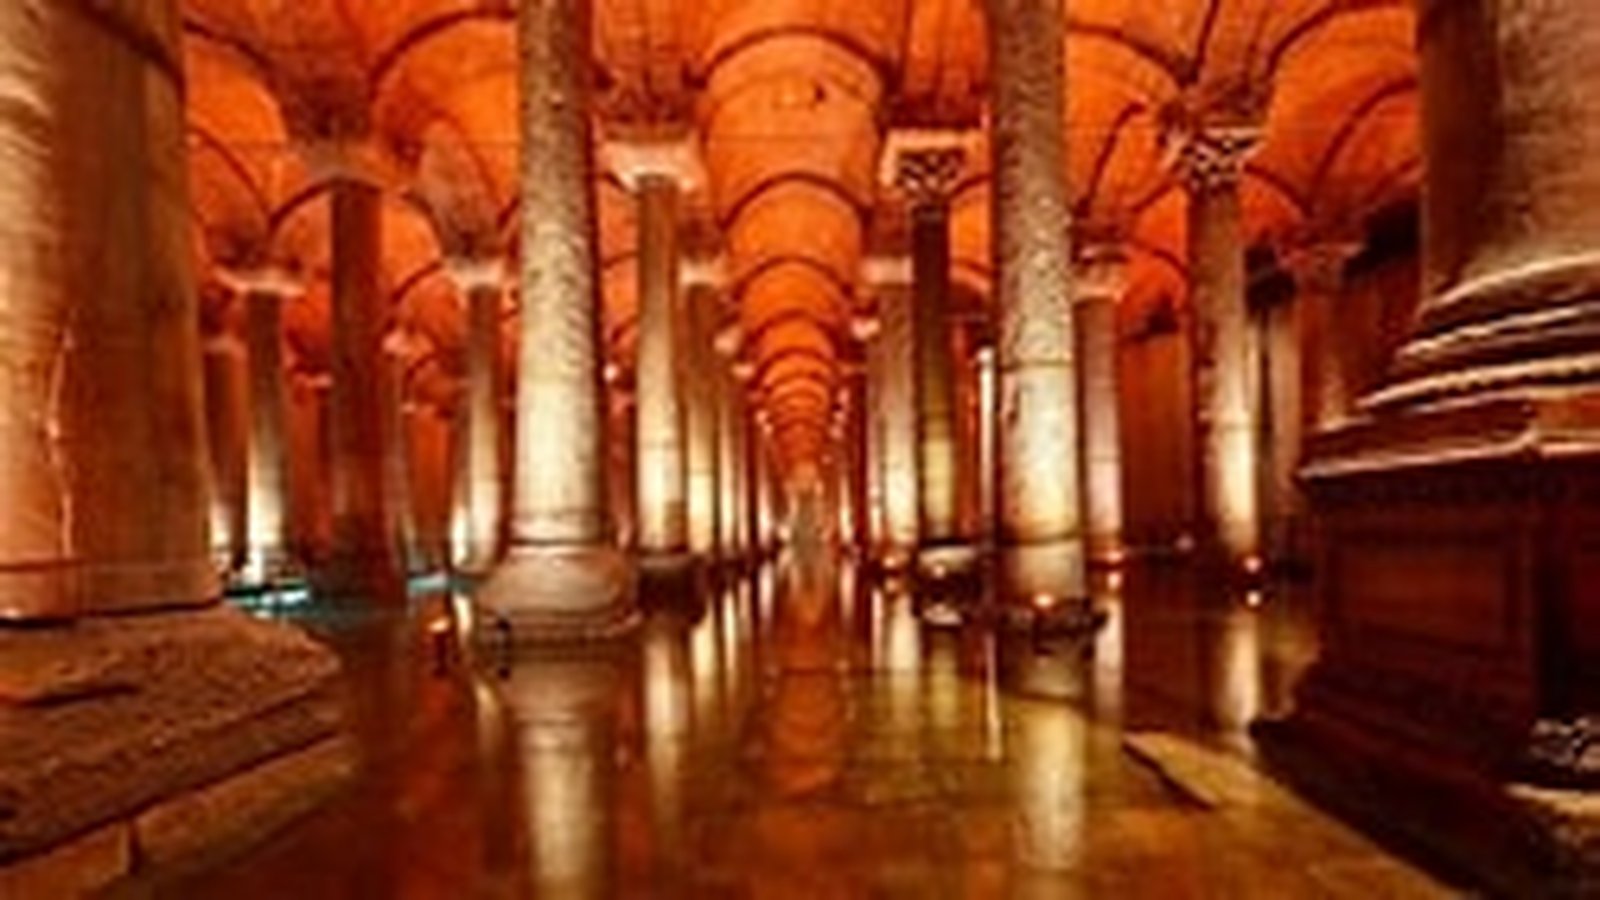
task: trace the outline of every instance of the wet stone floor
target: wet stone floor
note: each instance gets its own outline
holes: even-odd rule
[[[1110,622],[1092,641],[1050,641],[924,628],[904,590],[870,584],[840,563],[787,559],[690,603],[658,603],[637,641],[607,650],[537,656],[508,665],[469,666],[451,639],[470,626],[463,600],[423,596],[389,613],[340,614],[312,605],[296,617],[336,646],[346,662],[365,767],[358,781],[317,812],[250,850],[138,886],[130,895],[229,898],[743,898],[1402,897],[1448,895],[1448,889],[1276,787],[1254,769],[1244,726],[1255,716],[1283,710],[1294,678],[1315,652],[1296,600],[1288,595],[1215,596],[1196,590],[1183,573],[1135,568],[1100,586]]]

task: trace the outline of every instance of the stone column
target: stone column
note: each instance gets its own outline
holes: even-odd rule
[[[419,572],[426,564],[418,539],[418,523],[410,459],[411,421],[414,408],[407,394],[407,379],[412,361],[428,351],[423,338],[411,332],[397,330],[386,339],[382,388],[388,438],[384,450],[384,478],[389,507],[392,511],[394,539],[401,573]]]
[[[214,488],[212,493],[211,540],[213,559],[218,571],[234,575],[245,560],[246,490],[246,430],[244,419],[248,405],[245,371],[246,357],[243,342],[229,330],[203,335],[204,403],[209,455]]]
[[[260,272],[244,276],[245,339],[249,361],[250,396],[249,449],[247,460],[247,577],[269,582],[294,573],[296,567],[291,550],[291,508],[289,476],[287,375],[284,364],[282,311],[285,303],[303,293],[303,287],[284,274]]]
[[[941,578],[976,561],[968,538],[961,533],[960,504],[962,474],[959,464],[956,377],[951,356],[949,197],[965,166],[965,154],[958,141],[942,135],[921,138],[898,135],[890,139],[889,152],[894,155],[894,181],[910,203],[914,306],[913,311],[919,532],[918,564],[923,574]]]
[[[636,198],[638,229],[638,313],[636,387],[637,395],[635,465],[637,544],[641,566],[647,575],[673,577],[684,575],[694,561],[688,552],[685,380],[684,369],[685,312],[682,308],[679,271],[679,211],[682,190],[693,185],[694,147],[682,139],[614,143],[607,148],[612,168]]]
[[[686,265],[683,274],[686,306],[687,344],[690,359],[684,369],[687,407],[686,424],[687,509],[689,549],[698,557],[709,560],[716,555],[720,522],[719,481],[719,398],[721,394],[721,360],[715,355],[714,342],[720,299],[714,265],[702,262]]]
[[[914,328],[911,267],[906,259],[869,259],[862,267],[862,280],[868,290],[875,294],[881,328],[876,343],[880,369],[872,402],[880,427],[884,533],[884,544],[878,548],[885,566],[894,570],[907,565],[918,542],[919,522],[916,393],[914,358]]]
[[[995,301],[999,317],[1000,523],[1005,597],[1034,599],[1086,597],[1077,434],[1077,395],[1071,308],[1069,209],[1065,185],[1064,60],[1062,50],[1063,10],[1061,0],[988,0],[993,102],[994,233],[997,272]]]
[[[721,365],[717,373],[718,387],[718,440],[719,534],[718,543],[722,556],[729,561],[743,559],[755,545],[749,531],[749,473],[746,456],[745,407],[743,400],[743,385],[736,373]],[[735,362],[734,367],[741,371],[744,364]]]
[[[506,617],[519,639],[565,640],[607,636],[630,628],[636,620],[633,571],[627,560],[610,543],[604,474],[606,465],[599,296],[596,271],[592,149],[590,135],[590,0],[529,0],[518,5],[522,98],[521,344],[516,417],[517,466],[508,557],[479,592],[480,603]]]
[[[463,566],[467,571],[480,574],[492,568],[499,558],[503,502],[500,450],[501,436],[501,305],[506,274],[499,260],[463,260],[451,265],[451,272],[465,305],[467,323],[466,390],[462,422],[461,465]]]
[[[1300,308],[1301,377],[1306,403],[1302,423],[1314,430],[1327,430],[1346,422],[1356,414],[1357,378],[1352,370],[1355,360],[1344,340],[1339,307],[1345,267],[1360,249],[1357,242],[1315,242],[1296,249],[1285,255],[1285,265],[1295,282],[1297,293],[1295,301]]]
[[[1412,332],[1381,385],[1359,400],[1359,415],[1315,437],[1302,476],[1317,523],[1318,660],[1297,689],[1296,719],[1305,742],[1389,782],[1443,794],[1440,807],[1453,810],[1436,828],[1495,829],[1550,848],[1549,883],[1531,891],[1552,895],[1582,892],[1594,879],[1594,859],[1562,813],[1566,797],[1595,785],[1595,715],[1600,712],[1600,630],[1596,626],[1594,537],[1600,525],[1600,360],[1600,165],[1600,6],[1584,0],[1430,0],[1417,4],[1424,166],[1422,302]]]
[[[0,694],[0,737],[6,812],[0,819],[0,895],[87,896],[105,893],[111,881],[232,840],[243,843],[321,793],[345,760],[338,752],[337,661],[292,628],[260,621],[222,604],[208,548],[209,497],[200,344],[183,114],[181,16],[177,0],[91,5],[45,0],[9,0],[0,14],[0,285],[0,621],[29,626],[0,628],[6,687]],[[216,798],[250,797],[249,816],[194,816]]]
[[[1122,465],[1118,381],[1118,304],[1126,288],[1126,258],[1119,247],[1087,246],[1080,253],[1077,265],[1078,278],[1074,310],[1077,350],[1081,368],[1080,431],[1084,477],[1084,513],[1090,555],[1096,562],[1115,564],[1122,559]]]
[[[1257,478],[1260,427],[1258,354],[1247,303],[1247,286],[1239,187],[1245,159],[1257,143],[1258,131],[1254,126],[1223,127],[1195,125],[1173,135],[1174,168],[1188,193],[1188,242],[1197,367],[1203,510],[1203,551],[1228,566],[1252,570],[1260,565],[1260,502]]]
[[[382,271],[382,193],[374,184],[345,176],[331,188],[333,261],[332,379],[329,423],[332,451],[333,544],[329,586],[338,593],[388,593],[396,589],[399,572],[393,511],[389,497],[386,453],[395,436],[387,405],[385,340],[390,318]]]

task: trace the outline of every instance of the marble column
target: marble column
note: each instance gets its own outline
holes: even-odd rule
[[[590,29],[592,10],[589,0],[529,0],[517,5],[522,103],[521,341],[516,418],[516,469],[508,557],[479,591],[478,601],[507,620],[519,640],[568,640],[606,637],[631,628],[637,619],[633,568],[612,544],[606,504],[606,457],[590,121],[591,78]]]
[[[879,424],[883,504],[883,543],[878,549],[884,565],[894,570],[908,565],[919,540],[919,489],[917,439],[916,384],[913,349],[915,345],[911,267],[908,260],[883,258],[867,260],[862,269],[864,287],[875,295],[880,327],[875,344],[878,361],[878,377],[873,387],[872,405]]]
[[[462,260],[451,266],[452,275],[465,305],[467,325],[466,390],[462,422],[461,472],[462,564],[467,571],[480,574],[492,568],[499,558],[503,503],[500,445],[501,441],[501,306],[506,274],[499,260]]]
[[[1090,557],[1097,562],[1113,564],[1121,561],[1123,550],[1122,464],[1118,382],[1118,304],[1126,288],[1126,257],[1118,247],[1085,246],[1079,254],[1074,309],[1078,357],[1080,361],[1080,432],[1084,477],[1084,514]]]
[[[274,273],[250,274],[242,292],[245,306],[245,339],[249,363],[250,396],[249,447],[247,458],[247,577],[268,582],[293,573],[296,567],[292,552],[288,438],[288,389],[283,346],[283,305],[304,292],[302,286],[288,277]]]
[[[1002,593],[1008,599],[1082,598],[1087,595],[1077,436],[1078,419],[1071,295],[1070,215],[1065,184],[1063,10],[1061,0],[988,0],[993,102],[993,155],[996,300],[999,320],[1000,522]]]
[[[691,362],[685,366],[687,503],[688,541],[690,551],[704,560],[716,557],[720,522],[719,481],[719,408],[721,365],[713,347],[720,297],[710,265],[703,262],[686,266],[683,275],[686,308],[687,346]]]
[[[719,532],[718,543],[720,554],[725,560],[733,561],[745,558],[755,545],[749,530],[749,481],[745,446],[743,386],[734,371],[723,364],[716,373],[718,396],[718,450]]]
[[[1247,285],[1239,185],[1246,157],[1256,145],[1259,131],[1252,126],[1222,127],[1196,125],[1173,137],[1174,169],[1188,193],[1188,248],[1199,389],[1197,417],[1200,426],[1203,552],[1226,566],[1252,570],[1260,565],[1261,515],[1258,481],[1260,413],[1258,351],[1247,302]]]
[[[686,325],[681,299],[679,244],[681,194],[690,183],[694,149],[682,139],[617,143],[608,146],[611,167],[635,195],[638,226],[638,289],[636,449],[634,453],[638,552],[644,573],[662,576],[683,575],[694,562],[688,547],[687,449],[684,345]]]
[[[965,166],[963,149],[942,141],[896,147],[891,140],[891,152],[896,151],[895,182],[910,204],[914,307],[913,311],[919,535],[918,564],[922,573],[938,578],[971,565],[975,559],[969,539],[961,533],[960,508],[961,482],[955,370],[952,362],[949,197]]]
[[[333,263],[332,376],[329,425],[332,451],[332,512],[333,544],[328,586],[337,593],[377,593],[391,600],[399,575],[394,516],[388,489],[387,454],[394,426],[387,408],[385,338],[390,321],[382,269],[382,193],[375,184],[346,177],[331,187]]]
[[[408,395],[407,382],[412,361],[428,351],[422,337],[404,330],[393,332],[385,342],[382,379],[383,406],[388,434],[383,457],[385,489],[393,518],[393,531],[401,573],[420,572],[426,564],[418,539],[419,532],[410,460],[411,422],[415,409]]]

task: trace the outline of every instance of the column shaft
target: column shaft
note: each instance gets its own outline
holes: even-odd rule
[[[388,495],[387,450],[393,437],[391,417],[387,409],[385,337],[390,320],[382,280],[382,196],[377,186],[353,180],[342,180],[332,189],[333,275],[332,378],[329,427],[332,447],[333,581],[340,590],[380,586],[396,572],[395,524]]]
[[[1197,357],[1205,536],[1210,548],[1232,563],[1248,563],[1259,555],[1260,517],[1257,477],[1259,419],[1257,350],[1247,305],[1245,257],[1241,233],[1241,212],[1237,177],[1224,176],[1190,179],[1189,250]]]
[[[1063,12],[1060,0],[989,0],[990,57],[993,67],[993,166],[1000,368],[1000,532],[1011,551],[1006,568],[1012,594],[1085,596],[1077,434],[1077,397],[1070,287],[1069,211],[1065,186]]]
[[[248,459],[248,562],[254,576],[267,579],[281,572],[290,565],[290,508],[287,435],[288,400],[282,348],[282,306],[286,298],[278,292],[257,289],[245,293],[246,340],[250,377],[250,437]]]
[[[946,545],[960,540],[959,515],[960,472],[957,461],[956,411],[949,320],[949,228],[947,207],[942,203],[926,203],[914,209],[912,231],[915,302],[914,306],[919,520],[921,543],[932,546]]]
[[[639,551],[647,555],[675,555],[687,550],[687,514],[684,409],[679,361],[681,311],[679,307],[677,218],[678,186],[670,177],[651,174],[639,178],[637,189],[639,217],[639,286],[637,390],[637,451],[635,455]]]
[[[718,407],[720,360],[714,355],[713,338],[718,297],[714,289],[700,284],[689,289],[685,297],[687,309],[687,341],[690,357],[683,369],[686,392],[686,469],[688,544],[692,553],[709,558],[716,550],[719,521],[718,480]]]
[[[204,392],[209,452],[214,489],[212,493],[211,540],[214,561],[220,570],[232,571],[245,560],[246,541],[248,428],[245,419],[249,405],[245,360],[239,341],[230,334],[207,336],[204,348]]]
[[[498,559],[502,517],[500,365],[500,286],[492,282],[469,285],[466,294],[468,328],[466,405],[464,421],[463,476],[466,554],[466,564],[471,569],[485,571]]]
[[[883,429],[884,513],[887,548],[891,562],[898,562],[917,546],[919,533],[919,489],[917,439],[916,388],[913,354],[915,332],[911,293],[904,285],[887,285],[880,289],[878,300],[882,325],[880,338],[883,370],[882,391],[878,400]]]
[[[1117,298],[1116,294],[1083,292],[1073,307],[1081,368],[1081,430],[1085,496],[1085,523],[1091,556],[1100,560],[1114,560],[1120,557],[1122,541],[1122,466],[1117,368]]]
[[[0,84],[8,100],[0,114],[0,191],[11,213],[0,224],[0,281],[6,285],[0,313],[0,504],[0,619],[57,618],[98,611],[208,602],[217,593],[207,538],[210,479],[206,465],[198,317],[190,264],[191,232],[177,59],[177,13],[172,3],[121,5],[90,17],[74,4],[29,0],[0,4]],[[107,148],[115,148],[115,165],[106,164]],[[137,48],[126,34],[147,38]]]

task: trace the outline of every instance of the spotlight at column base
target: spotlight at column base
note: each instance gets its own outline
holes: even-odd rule
[[[498,636],[513,649],[527,645],[577,643],[615,639],[631,633],[638,626],[639,614],[636,604],[637,574],[626,555],[609,547],[563,546],[514,546],[505,561],[484,582],[476,597],[476,604],[485,610]]]
[[[1052,606],[1060,607],[1088,601],[1089,595],[1086,576],[1086,552],[1081,540],[1056,541],[1002,546],[1000,550],[997,589],[997,597],[1004,606],[1032,606],[1041,595],[1058,599]]]
[[[925,544],[916,551],[916,564],[919,577],[925,580],[941,581],[971,577],[978,571],[980,557],[977,548],[971,544],[959,543]]]

